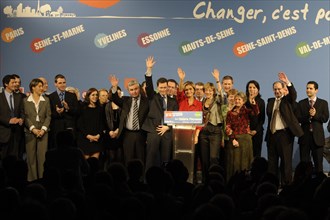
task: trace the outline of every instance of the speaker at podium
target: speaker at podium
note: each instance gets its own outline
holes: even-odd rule
[[[195,150],[194,137],[197,124],[198,125],[202,125],[203,118],[202,111],[166,111],[164,115],[164,122],[167,124],[172,126],[173,130],[173,159],[178,159],[182,161],[187,168],[189,173],[188,182],[193,183],[194,181],[194,168]]]

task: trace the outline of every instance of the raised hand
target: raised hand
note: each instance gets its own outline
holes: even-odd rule
[[[182,69],[182,68],[179,67],[177,70],[178,75],[180,80],[182,80],[183,81],[185,77],[185,73]]]
[[[278,75],[279,80],[285,83],[286,85],[290,83],[290,82],[287,76],[284,72],[279,72]]]
[[[109,80],[111,84],[113,87],[117,87],[119,83],[119,79],[115,77],[117,76],[113,75],[109,75]]]
[[[220,73],[218,69],[214,69],[212,73],[212,74],[216,81],[219,81],[220,75]]]
[[[156,62],[153,57],[154,56],[149,56],[146,60],[146,65],[147,69],[152,69],[154,65]]]

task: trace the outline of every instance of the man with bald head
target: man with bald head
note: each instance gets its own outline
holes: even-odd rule
[[[43,94],[47,96],[50,94],[46,91],[48,91],[48,83],[47,79],[43,77],[39,77],[39,78],[43,83]]]

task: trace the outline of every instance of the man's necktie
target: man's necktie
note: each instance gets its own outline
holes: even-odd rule
[[[10,112],[11,117],[14,117],[15,116],[14,111],[13,96],[13,94],[10,94],[9,99],[10,99],[9,103],[10,102],[9,104],[11,113]]]
[[[280,99],[276,99],[274,104],[275,106],[275,107],[272,117],[270,125],[272,134],[274,134],[276,131],[276,121],[279,115],[279,105]]]
[[[60,100],[61,102],[64,101],[64,92],[60,92],[60,96],[59,94]]]
[[[60,102],[60,107],[64,107],[63,106],[62,102],[64,101],[64,92],[60,92],[59,96],[60,100],[61,104]]]
[[[312,122],[312,118],[311,116],[309,120],[310,124],[310,131],[312,132],[313,131]],[[310,100],[309,102],[310,104],[310,108],[313,108],[314,104],[314,100]]]
[[[133,121],[132,119],[133,125],[132,123],[133,127],[132,125],[133,130],[138,130],[139,128],[138,112],[138,98],[133,98]]]
[[[164,111],[168,110],[167,109],[166,96],[162,96],[162,106]]]

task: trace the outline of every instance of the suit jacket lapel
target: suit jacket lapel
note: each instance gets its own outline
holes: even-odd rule
[[[20,114],[19,106],[21,95],[17,94],[13,92],[13,106],[15,114],[19,113]],[[10,111],[10,109],[9,105],[10,105],[8,102],[8,107]]]
[[[320,103],[318,99],[316,99],[316,100],[313,106],[315,107],[313,108],[319,107],[319,103]]]
[[[55,95],[56,103],[61,103],[59,95],[57,92],[58,91],[55,91]]]
[[[274,106],[275,100],[275,98],[274,98],[270,99],[269,103],[270,101],[268,112],[269,110],[270,115],[272,116]]]
[[[307,109],[306,110],[310,109],[310,106],[309,99],[307,98],[304,104],[305,107],[303,107]]]
[[[128,112],[129,112],[132,105],[132,102],[133,98],[131,97],[129,97],[127,105],[128,105]]]
[[[156,101],[157,105],[157,108],[160,109],[161,112],[163,112],[162,99],[162,97],[158,92]]]
[[[9,103],[8,102],[5,95],[5,94],[4,90],[1,94],[0,92],[1,96],[0,96],[2,100],[1,99],[1,104],[2,102],[4,106],[5,105],[8,111],[10,111]]]
[[[45,104],[45,101],[40,101],[39,104],[38,109],[39,107],[38,112],[39,110],[39,115],[41,115],[41,113],[45,108],[44,109]]]
[[[20,100],[19,100],[21,97],[21,95],[16,94],[14,95],[13,93],[13,95],[14,99],[13,97],[14,105],[14,111],[17,111],[18,109],[18,105]]]
[[[144,112],[144,110],[148,104],[148,102],[147,104],[148,100],[142,96],[141,96],[140,100],[140,104],[138,114],[139,119],[142,119]]]

